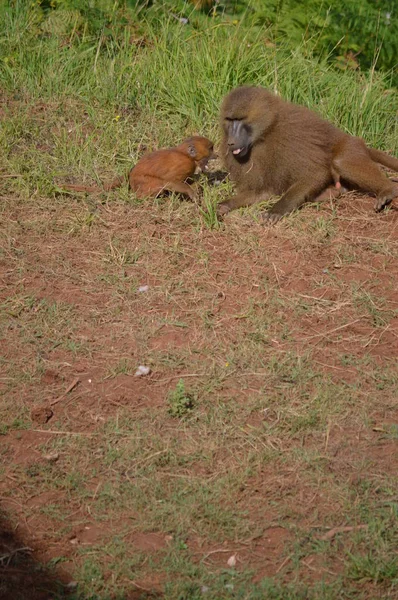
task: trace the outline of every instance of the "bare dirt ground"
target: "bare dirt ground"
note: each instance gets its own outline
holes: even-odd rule
[[[392,510],[397,484],[398,207],[374,215],[372,198],[348,195],[332,205],[309,206],[270,229],[256,222],[256,211],[231,214],[219,231],[206,230],[195,206],[175,199],[131,204],[119,200],[116,192],[101,199],[60,195],[50,200],[35,195],[28,201],[2,193],[0,276],[2,312],[1,506],[24,554],[51,567],[62,582],[86,590],[92,584],[101,598],[113,597],[122,588],[126,599],[147,592],[163,593],[165,583],[189,574],[188,563],[212,573],[250,570],[254,583],[271,576],[284,584],[348,581],[360,598],[394,598],[396,577],[382,572],[381,563],[393,565]],[[2,547],[3,589],[9,594],[22,560],[6,542]],[[195,402],[180,418],[170,415],[170,395],[181,378]],[[48,598],[46,582],[29,598]],[[139,364],[151,367],[149,376],[135,377]]]

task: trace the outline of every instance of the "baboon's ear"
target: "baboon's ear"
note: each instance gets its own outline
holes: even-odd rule
[[[188,148],[187,149],[188,155],[194,158],[197,156],[197,152],[195,147],[194,144],[188,144]]]

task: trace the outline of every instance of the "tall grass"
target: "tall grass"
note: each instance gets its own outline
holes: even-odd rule
[[[118,23],[125,11],[114,17],[115,26],[105,35],[105,28],[92,34],[66,11],[58,11],[61,20],[64,12],[65,27],[50,27],[37,7],[25,2],[15,2],[12,7],[2,8],[0,38],[0,86],[9,93],[31,100],[54,100],[69,96],[91,106],[129,107],[138,111],[137,128],[141,118],[155,117],[159,128],[159,142],[185,129],[215,133],[220,99],[234,86],[247,83],[267,86],[287,98],[315,109],[350,133],[364,137],[369,144],[395,151],[398,146],[396,113],[398,106],[397,90],[386,90],[386,80],[372,71],[366,73],[338,72],[321,60],[307,58],[308,52],[299,47],[293,52],[283,45],[275,46],[268,43],[267,30],[247,27],[247,19],[240,21],[207,19],[200,28],[180,24],[175,18],[163,12],[163,18],[145,21],[132,10],[128,12],[129,20],[122,26]]]

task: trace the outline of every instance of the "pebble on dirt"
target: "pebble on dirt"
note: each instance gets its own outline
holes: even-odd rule
[[[138,377],[148,376],[151,372],[151,371],[150,367],[142,365],[140,365],[135,373],[135,376]]]

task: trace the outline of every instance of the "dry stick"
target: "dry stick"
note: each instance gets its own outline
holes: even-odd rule
[[[80,379],[78,376],[69,386],[63,394],[51,402],[50,401],[50,406],[53,406],[59,402],[66,397],[66,395],[76,387],[80,381]]]
[[[3,502],[11,502],[15,504],[21,508],[22,509],[23,509],[23,505],[19,502],[15,500],[12,498],[4,496],[0,496],[0,500]]]
[[[102,481],[100,481],[96,487],[95,491],[93,495],[92,500],[95,500],[97,494],[100,487],[101,487],[102,483]]]
[[[325,446],[324,451],[327,452],[329,441],[331,425],[330,421],[329,420],[326,433]]]
[[[0,556],[0,563],[7,559],[9,559],[13,557],[16,554],[20,552],[26,551],[29,552],[33,552],[33,549],[29,547],[22,547],[14,550],[9,553],[2,556]]]
[[[301,558],[301,563],[303,564],[309,569],[313,571],[318,572],[318,569],[317,569],[313,567],[307,562],[302,559]],[[320,568],[322,569],[320,570],[328,573],[334,576],[336,576],[336,573],[324,568]]]
[[[141,464],[155,457],[168,451],[168,448],[166,448],[166,449],[158,451],[138,461],[130,468],[127,470],[130,471],[134,467],[136,467]]]
[[[356,371],[351,369],[347,369],[344,367],[339,367],[332,365],[320,362],[321,361],[314,360],[315,363],[328,368],[339,370],[341,370],[345,372],[348,372],[356,374]]]
[[[227,553],[234,552],[234,550],[230,549],[216,549],[218,550],[214,550],[207,553],[202,557],[202,560],[205,560],[210,556],[217,553]]]
[[[336,302],[335,301],[327,299],[325,299],[322,297],[327,293],[327,289],[323,292],[323,296],[320,297],[311,296],[311,295],[302,294],[298,293],[297,295],[300,297],[314,300],[332,304]]]
[[[41,433],[55,434],[62,435],[71,435],[80,436],[78,435],[86,436],[97,435],[101,435],[100,432],[71,432],[65,431],[49,430],[45,430],[31,429],[30,431]]]
[[[281,564],[276,571],[276,574],[278,574],[282,569],[289,561],[293,556],[293,553],[292,553],[288,555]]]
[[[297,341],[306,341],[319,337],[326,337],[332,333],[333,333],[340,330],[350,326],[362,320],[366,315],[364,315],[359,318],[351,322],[345,324],[333,329],[326,332],[323,332],[309,336]]]
[[[203,479],[203,478],[197,475],[183,474],[178,473],[174,473],[167,471],[163,471],[162,469],[162,475],[166,475],[170,477],[180,478],[189,479]]]
[[[386,331],[390,328],[390,324],[386,324],[388,325],[383,329],[378,337],[376,345],[380,343],[381,338]],[[370,345],[375,338],[376,337],[375,334],[372,334],[364,346],[364,348],[365,348]]]
[[[156,384],[162,383],[164,382],[168,382],[178,378],[198,377],[201,377],[205,374],[198,373],[196,374],[194,373],[186,374],[181,374],[162,379],[157,380],[153,379],[153,383]]]
[[[353,531],[360,530],[364,530],[368,529],[368,525],[364,524],[360,524],[362,525],[352,526],[345,526],[337,527],[333,528],[330,530],[325,534],[319,537],[319,540],[324,541],[326,541],[332,539],[336,534],[340,533]]]
[[[272,263],[272,264],[274,271],[277,282],[280,288],[280,281],[277,271],[276,267],[274,263]]]
[[[129,582],[137,588],[146,592],[151,593],[153,592],[149,589],[138,584],[133,580],[128,580]]]

